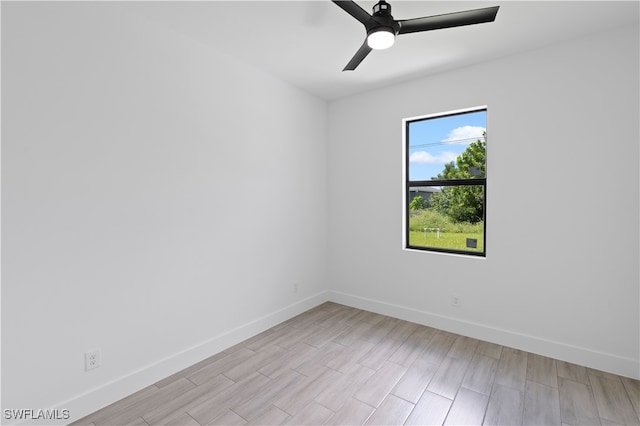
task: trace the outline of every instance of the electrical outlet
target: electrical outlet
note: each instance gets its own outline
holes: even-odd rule
[[[457,295],[452,295],[451,304],[452,306],[456,307],[460,306],[460,297]]]
[[[85,353],[85,371],[87,371],[100,367],[101,363],[101,358],[100,349],[89,351]]]
[[[299,287],[297,283],[296,283],[294,284],[293,285],[293,292],[296,293],[298,292]]]

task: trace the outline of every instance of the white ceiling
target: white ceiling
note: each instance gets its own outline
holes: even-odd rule
[[[329,100],[402,81],[432,74],[548,45],[597,32],[639,23],[639,1],[612,2],[608,1],[483,1],[390,1],[394,19],[406,19],[498,5],[500,9],[495,22],[398,36],[395,46],[387,50],[371,52],[355,71],[342,72],[343,68],[364,41],[365,31],[361,24],[329,0],[306,1],[177,1],[118,3],[136,13],[273,74],[317,96]],[[361,7],[370,13],[375,1],[356,1]]]

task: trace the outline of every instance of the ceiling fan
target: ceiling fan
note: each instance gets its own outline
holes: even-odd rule
[[[347,1],[331,0],[337,5],[364,25],[367,33],[365,41],[342,71],[353,71],[373,49],[385,49],[393,45],[396,35],[455,27],[490,22],[494,22],[499,6],[464,11],[404,20],[395,20],[391,14],[391,5],[384,0],[380,0],[373,8],[372,16],[353,1]]]

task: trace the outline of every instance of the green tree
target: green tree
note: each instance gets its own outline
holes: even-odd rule
[[[418,195],[413,198],[409,205],[410,210],[420,210],[425,208],[426,204],[423,198],[423,197]]]
[[[464,186],[455,186],[443,187],[441,192],[433,194],[430,199],[431,205],[435,210],[450,217],[451,221],[476,223],[482,221],[484,216],[483,208],[484,186]],[[470,179],[477,177],[484,177],[486,168],[486,141],[482,139],[472,143],[467,148],[456,160],[444,165],[444,170],[433,180]]]

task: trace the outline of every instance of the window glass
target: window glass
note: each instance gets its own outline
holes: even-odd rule
[[[484,214],[483,209],[484,185],[461,185],[459,186],[448,186],[428,187],[426,192],[424,187],[412,192],[408,199],[409,223],[409,232],[408,245],[414,247],[432,248],[478,252],[482,253],[484,249]],[[452,201],[459,198],[470,200],[457,209],[451,209]],[[442,213],[442,208],[451,210],[456,216],[452,217],[446,213]],[[481,220],[474,220],[479,216]]]
[[[485,256],[486,182],[486,108],[465,112],[428,117],[420,119],[405,120],[406,203],[404,207],[406,223],[405,235],[406,247],[427,250],[478,255]]]
[[[486,142],[484,134],[486,130],[486,110],[431,118],[408,122],[409,158],[409,180],[414,181],[440,179],[478,178],[485,176],[484,152],[486,148]],[[484,147],[478,147],[481,152],[482,156],[470,156],[467,150],[472,144],[476,146],[479,141]],[[462,154],[465,161],[460,172],[451,170],[451,163],[455,164],[457,160]]]

